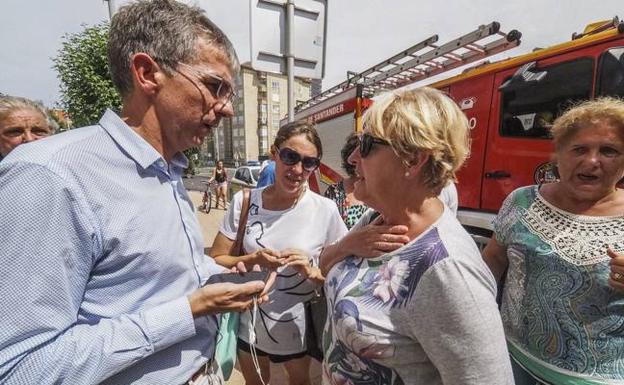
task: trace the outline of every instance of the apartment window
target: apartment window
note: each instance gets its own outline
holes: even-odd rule
[[[280,105],[274,105],[276,104],[272,105],[272,113],[275,114],[279,115],[280,113]]]
[[[271,87],[273,92],[275,92],[279,93],[280,88],[280,84],[279,81],[275,81],[274,79],[271,83]]]

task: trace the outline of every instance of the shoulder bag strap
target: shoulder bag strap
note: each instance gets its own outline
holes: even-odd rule
[[[243,241],[247,220],[249,211],[250,203],[250,190],[245,188],[243,191],[243,200],[239,220],[236,238],[234,245],[232,247],[232,255],[239,256],[243,254]]]

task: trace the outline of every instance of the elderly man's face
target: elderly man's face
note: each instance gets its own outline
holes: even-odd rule
[[[168,80],[159,94],[157,102],[157,111],[163,132],[163,144],[166,156],[193,147],[199,146],[207,135],[216,128],[223,117],[229,117],[233,115],[233,110],[230,97],[234,86],[234,79],[229,67],[229,63],[223,53],[216,48],[201,40],[197,43],[197,57],[192,62],[179,64],[176,73]]]
[[[0,119],[0,155],[5,156],[20,144],[25,143],[49,136],[51,133],[46,117],[42,115],[39,111],[29,108],[25,108],[15,110],[7,115],[4,119]]]

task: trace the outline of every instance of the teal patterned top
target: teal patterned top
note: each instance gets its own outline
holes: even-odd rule
[[[609,259],[606,253],[607,245],[619,252],[624,251],[624,216],[594,217],[573,214],[554,207],[540,195],[536,185],[517,189],[508,196],[494,223],[495,232],[498,243],[507,248],[509,264],[504,290],[501,313],[511,353],[522,356],[519,360],[525,365],[547,374],[547,379],[556,383],[615,383],[611,380],[624,380],[624,296],[608,287]],[[563,381],[562,376],[583,381]]]
[[[340,214],[348,229],[350,229],[357,223],[364,213],[368,210],[368,206],[361,204],[353,204],[349,205],[347,201],[347,196],[343,181],[337,183],[328,187],[324,194],[324,196],[332,200],[336,203]]]

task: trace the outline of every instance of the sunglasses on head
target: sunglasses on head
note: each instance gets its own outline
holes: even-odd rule
[[[304,170],[309,171],[313,171],[320,166],[320,159],[316,157],[303,156],[297,152],[287,147],[279,149],[277,147],[280,160],[285,164],[289,166],[297,165],[300,161]]]
[[[359,136],[359,145],[360,157],[364,158],[369,155],[372,149],[375,144],[384,145],[389,146],[389,142],[379,138],[377,138],[367,133],[364,133]]]

